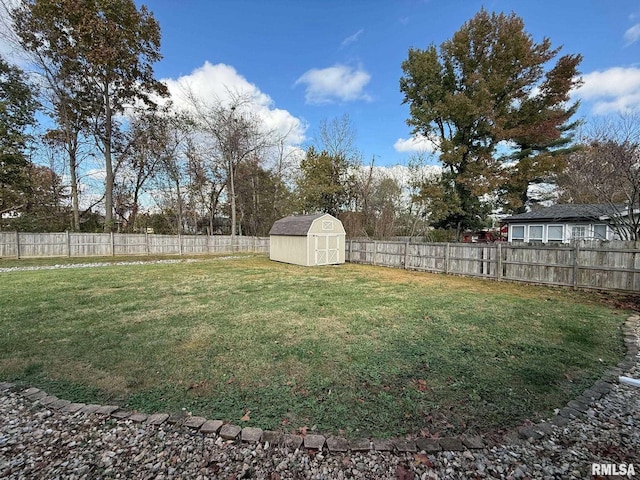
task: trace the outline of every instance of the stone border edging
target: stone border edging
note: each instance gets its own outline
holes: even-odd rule
[[[295,449],[304,448],[310,450],[321,451],[326,447],[330,453],[345,452],[363,452],[367,451],[413,453],[424,451],[428,453],[436,453],[440,451],[458,451],[483,449],[486,445],[482,437],[465,435],[454,437],[405,439],[401,438],[388,440],[363,438],[350,441],[342,437],[314,434],[300,435],[264,430],[254,427],[243,427],[218,420],[209,420],[203,417],[188,415],[184,413],[170,414],[164,413],[146,414],[122,409],[118,406],[76,403],[53,396],[37,388],[31,387],[18,393],[29,400],[48,408],[75,415],[105,415],[117,420],[128,420],[136,423],[154,426],[168,425],[207,435],[216,434],[221,442],[232,442],[239,441],[251,444],[264,443],[266,449],[270,446],[280,446]],[[602,377],[593,386],[571,401],[549,420],[517,428],[513,433],[504,437],[512,443],[523,440],[536,441],[551,433],[555,427],[564,427],[571,421],[587,414],[590,405],[608,393],[619,376],[630,369],[636,364],[639,347],[639,339],[636,332],[640,327],[640,314],[629,316],[622,327],[627,354],[624,359],[615,367],[606,371]],[[10,383],[0,382],[0,393],[17,390],[16,385]]]

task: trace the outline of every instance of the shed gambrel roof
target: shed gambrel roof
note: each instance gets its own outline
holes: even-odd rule
[[[502,220],[506,223],[515,223],[520,222],[529,223],[534,222],[583,221],[597,219],[605,219],[613,215],[625,213],[626,205],[594,204],[558,204],[552,206],[514,215]]]
[[[307,235],[312,224],[315,220],[327,214],[323,213],[317,213],[319,214],[295,216],[289,216],[276,221],[273,225],[269,232],[269,235],[294,236],[305,236]]]

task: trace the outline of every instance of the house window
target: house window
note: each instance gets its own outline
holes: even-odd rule
[[[523,225],[515,225],[511,226],[511,241],[514,242],[524,242],[525,236],[525,226]]]
[[[564,225],[549,225],[547,229],[547,241],[550,243],[560,243],[564,241]]]
[[[533,225],[529,226],[529,241],[532,242],[537,242],[541,243],[543,240],[543,233],[544,227],[541,225]]]
[[[598,224],[593,226],[594,234],[594,238],[598,240],[606,240],[607,238],[607,225],[605,224]]]
[[[571,238],[574,239],[584,239],[586,236],[586,226],[575,225],[577,226],[571,226]]]

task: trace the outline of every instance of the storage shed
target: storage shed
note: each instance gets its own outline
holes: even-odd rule
[[[270,231],[270,259],[277,261],[305,266],[340,264],[345,262],[345,230],[340,220],[329,214],[321,214],[285,217],[275,222]]]

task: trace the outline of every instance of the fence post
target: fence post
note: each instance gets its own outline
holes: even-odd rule
[[[112,256],[115,256],[115,244],[114,233],[112,232],[110,232],[111,253]]]
[[[404,247],[405,247],[404,256],[404,268],[407,269],[408,269],[409,256],[409,245],[410,245],[409,241],[406,241]]]
[[[447,274],[449,273],[449,269],[450,249],[450,243],[447,242],[445,246],[445,250],[444,269],[444,273]]]
[[[69,230],[66,230],[66,238],[67,252],[67,256],[70,257],[71,257],[71,247],[70,234]]]
[[[179,255],[182,256],[183,254],[182,237],[179,233],[178,235],[178,239]]]
[[[15,240],[16,246],[16,255],[17,259],[20,259],[21,254],[20,249],[20,245],[19,232],[17,231],[15,232],[16,236],[16,242]]]
[[[576,241],[574,245],[573,254],[573,289],[577,289],[579,280],[579,254],[580,250],[579,241]]]
[[[373,242],[374,246],[373,251],[373,256],[372,263],[375,267],[376,263],[377,251],[377,241],[374,240]]]
[[[630,254],[629,273],[627,276],[627,290],[633,290],[633,288],[635,277],[638,273],[634,273],[637,253],[635,251]],[[637,250],[637,241],[634,246]]]
[[[497,281],[502,281],[503,271],[502,246],[501,242],[497,242],[497,270],[496,275]]]
[[[346,258],[345,261],[352,263],[353,263],[352,256],[352,244],[353,240],[351,239],[349,239],[348,244],[348,261]]]
[[[145,243],[147,256],[151,255],[150,254],[150,250],[149,233],[147,232],[145,232]]]

